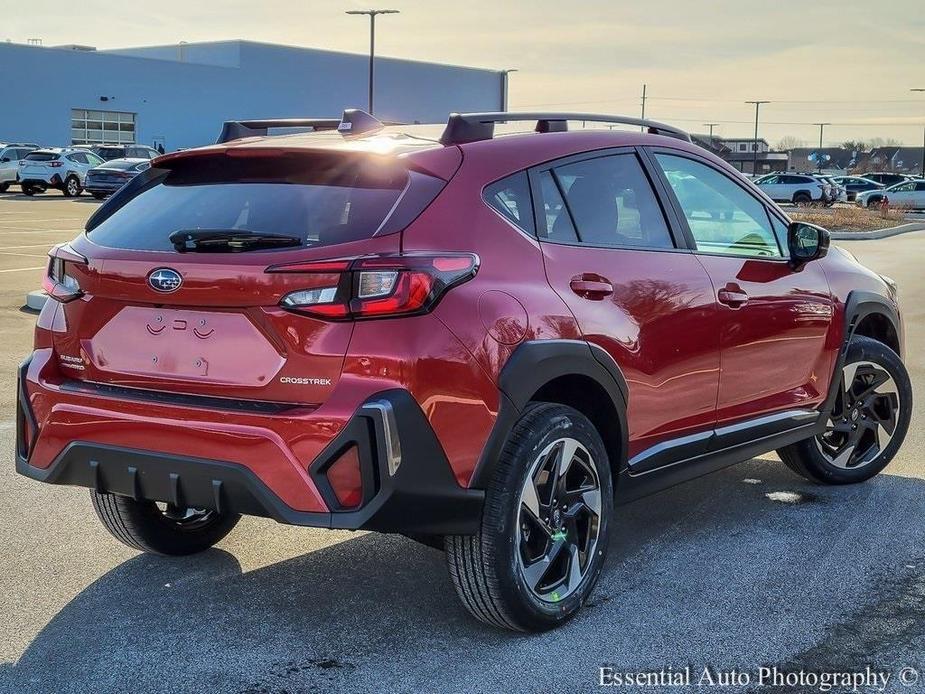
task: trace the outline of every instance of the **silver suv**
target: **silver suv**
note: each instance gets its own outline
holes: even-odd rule
[[[16,182],[19,163],[23,158],[31,152],[38,149],[38,145],[30,144],[13,143],[9,144],[0,144],[0,193],[6,192],[11,184]]]
[[[43,192],[49,188],[55,188],[62,191],[66,197],[77,197],[82,193],[87,170],[104,163],[102,159],[91,151],[75,148],[47,148],[31,152],[20,162],[19,179],[23,193],[29,196]]]

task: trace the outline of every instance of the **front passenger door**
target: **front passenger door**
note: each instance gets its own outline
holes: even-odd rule
[[[824,399],[835,355],[825,346],[834,308],[826,278],[819,263],[809,263],[795,270],[790,264],[786,241],[786,224],[755,195],[717,167],[689,154],[666,150],[653,153],[673,194],[679,216],[686,220],[690,244],[710,276],[723,319],[721,331],[721,369],[717,407],[717,425],[779,411],[814,408]],[[732,213],[719,219],[707,213],[721,198]]]

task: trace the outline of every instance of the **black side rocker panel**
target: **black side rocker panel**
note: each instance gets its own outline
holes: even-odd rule
[[[17,473],[48,483],[82,486],[134,498],[169,502],[177,505],[269,517],[286,524],[317,527],[431,534],[472,534],[479,528],[484,492],[459,486],[441,447],[419,406],[407,391],[393,390],[380,393],[365,404],[311,466],[312,475],[330,509],[338,509],[338,502],[320,472],[351,446],[357,446],[364,488],[363,503],[355,510],[336,510],[330,513],[297,511],[288,506],[249,469],[238,464],[136,450],[82,441],[72,441],[46,469],[32,467],[24,454],[28,446],[17,447]],[[388,427],[395,427],[401,447],[401,462],[391,475],[386,457]],[[17,406],[24,417],[32,418],[27,399],[21,397]],[[386,423],[383,411],[390,408],[393,413]]]

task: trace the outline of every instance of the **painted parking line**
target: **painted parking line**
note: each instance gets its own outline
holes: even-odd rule
[[[55,244],[43,243],[38,244],[30,244],[11,246],[0,246],[0,251],[6,251],[23,249],[30,248],[43,248],[48,247]]]
[[[44,270],[48,268],[44,264],[43,266],[22,268],[0,269],[0,273],[5,273],[25,271],[29,271]]]
[[[17,253],[0,251],[0,255],[7,256],[25,257],[42,258],[47,256],[39,254],[35,254]]]

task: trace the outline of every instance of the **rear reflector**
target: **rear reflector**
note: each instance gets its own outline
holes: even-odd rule
[[[284,296],[280,304],[284,309],[330,319],[380,318],[423,313],[432,309],[446,291],[473,278],[478,271],[479,259],[474,253],[435,254],[408,254],[369,256],[353,259],[301,263],[269,267],[266,272],[321,274],[332,275],[327,287],[294,291]]]
[[[352,446],[347,450],[327,469],[325,474],[339,504],[346,509],[359,507],[363,497],[362,478],[357,446]]]

